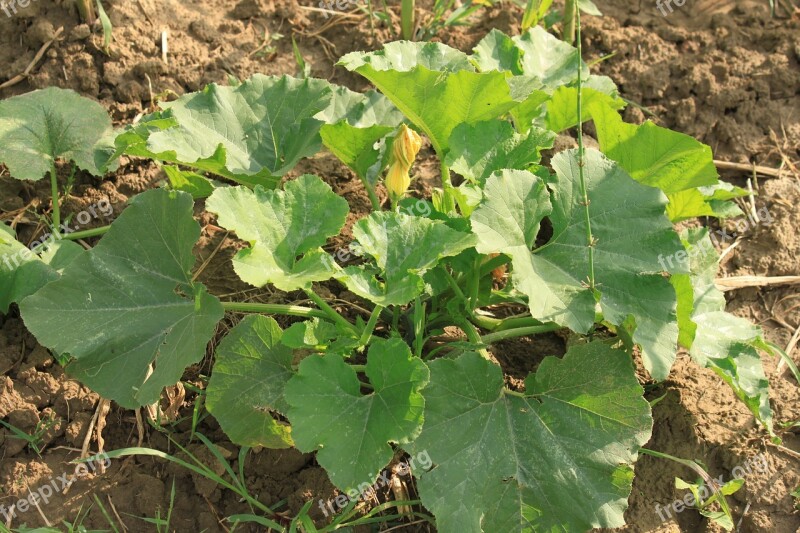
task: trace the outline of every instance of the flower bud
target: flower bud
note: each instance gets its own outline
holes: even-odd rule
[[[385,184],[391,199],[395,202],[404,195],[410,185],[410,177],[407,170],[398,163],[393,163],[390,167],[386,177]]]
[[[392,149],[392,158],[388,173],[386,177],[385,183],[391,199],[395,202],[405,194],[410,185],[410,180],[409,171],[421,147],[422,141],[420,136],[413,130],[404,124],[400,126],[400,130],[394,141]]]
[[[421,147],[422,141],[420,136],[406,125],[402,123],[400,130],[393,143],[393,153],[394,157],[393,162],[402,164],[409,171]]]

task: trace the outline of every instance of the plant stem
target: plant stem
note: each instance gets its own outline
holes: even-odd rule
[[[476,258],[472,272],[470,273],[469,284],[470,291],[469,302],[469,308],[474,309],[478,307],[478,301],[480,288],[482,257],[480,255]]]
[[[381,209],[380,203],[373,186],[369,183],[367,179],[359,176],[365,188],[371,203],[374,211],[380,211]]]
[[[550,323],[552,324],[547,324],[510,329],[489,334],[481,337],[481,342],[484,344],[490,344],[504,340],[519,337],[555,331],[562,328],[560,325]]]
[[[309,317],[328,318],[328,315],[322,311],[301,306],[278,304],[248,303],[244,302],[221,302],[225,311],[247,313],[252,313],[275,314],[302,317],[311,318]]]
[[[310,299],[325,313],[326,313],[328,318],[343,327],[350,330],[360,337],[361,333],[353,324],[348,321],[337,312],[320,297],[310,289],[305,290],[305,292]]]
[[[452,184],[449,167],[444,160],[444,156],[440,156],[442,157],[440,169],[441,169],[441,174],[442,178],[443,188],[446,191],[452,188]]]
[[[360,340],[360,344],[365,347],[369,342],[371,338],[380,315],[383,309],[383,307],[379,305],[376,305],[364,330],[362,334]]]
[[[475,314],[472,318],[472,322],[476,325],[493,333],[513,329],[528,327],[548,325],[553,323],[546,324],[530,316],[516,317],[511,317],[503,319],[497,319]]]
[[[366,370],[366,365],[349,365],[354,371],[359,372],[365,372]]]
[[[424,345],[425,322],[426,308],[424,304],[423,305],[420,298],[418,295],[415,299],[413,321],[414,319],[414,350],[415,356],[421,358]]]
[[[373,9],[372,0],[367,0],[368,9],[368,13],[370,21],[371,38],[374,43],[376,37],[375,33],[374,14]]]
[[[91,0],[76,0],[77,8],[81,17],[82,21],[90,25],[93,25],[96,18],[93,5]]]
[[[51,182],[51,191],[53,211],[53,221],[54,231],[56,234],[60,233],[60,226],[61,222],[60,217],[60,209],[56,166],[54,160],[51,164],[50,174]]]
[[[403,39],[408,40],[413,40],[414,36],[414,28],[415,22],[414,18],[415,0],[402,0],[401,9],[401,30]]]
[[[576,15],[579,11],[577,4],[577,0],[566,0],[564,11],[564,19],[563,40],[570,44],[574,43],[576,39]]]
[[[468,306],[469,302],[457,282],[453,277],[451,273],[445,269],[446,279],[451,288],[459,299],[464,301]]]
[[[720,487],[710,475],[695,461],[684,459],[660,452],[642,447],[638,450],[642,454],[662,459],[671,460],[687,467],[698,473],[705,483],[717,497],[721,508],[726,515],[731,516],[731,512],[724,494],[720,491]]]
[[[61,235],[61,239],[66,240],[78,240],[93,237],[99,236],[103,235],[108,232],[111,226],[109,225],[100,227]]]
[[[486,344],[476,328],[472,323],[465,319],[460,319],[457,324],[465,333],[471,343],[478,345]],[[491,358],[486,348],[481,348],[477,350],[481,356],[487,359]]]
[[[444,155],[437,152],[441,159],[441,174],[443,195],[442,202],[442,210],[446,215],[454,212],[456,208],[455,198],[452,192],[453,187],[451,179],[449,166],[444,162]]]
[[[580,10],[576,6],[574,14],[575,22],[577,29],[577,45],[578,51],[577,106],[578,128],[578,162],[582,201],[584,209],[586,224],[586,234],[588,250],[589,268],[589,287],[593,292],[595,289],[594,248],[595,244],[594,238],[592,233],[590,211],[590,202],[586,185],[584,168],[585,166],[585,150],[583,140],[582,101],[582,52],[581,31]]]

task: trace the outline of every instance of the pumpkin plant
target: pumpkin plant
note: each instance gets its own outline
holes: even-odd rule
[[[432,468],[415,472],[421,502],[434,513],[439,531],[581,530],[622,526],[639,450],[650,438],[653,420],[633,363],[636,354],[653,380],[665,380],[682,346],[697,363],[718,372],[772,435],[768,388],[758,353],[775,351],[757,327],[724,311],[724,299],[713,287],[716,257],[696,254],[703,232],[677,233],[672,222],[695,216],[733,214],[725,202],[739,193],[719,182],[709,148],[688,136],[651,124],[627,125],[617,112],[625,105],[611,79],[591,74],[577,49],[536,28],[514,38],[493,30],[469,55],[439,43],[390,42],[376,52],[347,54],[338,64],[371,80],[378,92],[356,93],[321,80],[256,75],[233,88],[214,85],[184,96],[117,133],[115,153],[151,158],[172,168],[171,186],[136,195],[95,247],[56,267],[45,257],[35,257],[12,272],[0,271],[6,300],[18,302],[27,327],[43,345],[66,358],[66,372],[127,409],[151,404],[193,364],[201,360],[225,311],[247,314],[215,348],[215,363],[207,388],[207,407],[235,444],[313,451],[335,485],[346,493],[373,481],[399,450],[430,454]],[[314,307],[223,301],[195,279],[193,250],[201,231],[193,215],[197,200],[217,217],[218,224],[246,243],[233,259],[233,271],[249,285],[305,295]],[[352,226],[357,261],[341,265],[322,247],[343,231],[350,207],[320,176],[283,179],[300,159],[313,156],[324,146],[354,172],[371,192],[373,210]],[[557,331],[570,339],[565,354],[547,356],[520,385],[509,386],[490,351],[503,349],[501,341]],[[407,183],[424,136],[440,161],[441,183],[424,214],[408,208]],[[320,295],[319,283],[337,283],[361,299],[364,315],[340,314]],[[578,147],[541,159],[558,134],[577,127]],[[594,120],[601,150],[584,148],[582,123]],[[388,166],[385,184],[393,202],[383,207],[374,190]],[[0,241],[2,254],[19,246],[7,230]],[[20,155],[0,154],[18,178]],[[445,329],[454,326],[464,334],[437,345]],[[29,154],[29,168],[47,171],[36,154]],[[273,315],[296,317],[284,330]]]

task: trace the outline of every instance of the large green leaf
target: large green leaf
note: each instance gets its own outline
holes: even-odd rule
[[[414,451],[426,451],[436,466],[420,478],[418,485],[423,504],[436,515],[438,532],[447,533],[534,531],[586,531],[595,527],[621,527],[633,478],[633,466],[639,447],[649,440],[652,424],[649,406],[639,385],[629,355],[597,342],[574,347],[561,359],[548,356],[526,380],[524,396],[504,390],[502,369],[472,352],[455,359],[440,359],[430,363],[431,381],[423,392],[426,402],[424,429],[414,444]]]
[[[353,233],[362,250],[376,261],[378,268],[355,266],[345,268],[342,279],[352,292],[379,305],[403,305],[422,293],[424,288],[423,275],[438,264],[441,258],[453,256],[474,245],[477,239],[472,235],[451,229],[443,222],[398,213],[378,212],[358,221],[354,227]]]
[[[606,320],[615,325],[635,329],[631,337],[641,346],[645,366],[656,379],[665,379],[675,358],[678,334],[675,290],[661,272],[668,269],[674,272],[687,272],[685,261],[678,261],[667,269],[659,259],[684,249],[664,213],[666,198],[659,190],[637,184],[618,166],[594,150],[587,150],[584,171],[589,203],[589,217],[594,238],[594,266],[596,293],[588,287],[590,268],[585,209],[581,192],[577,151],[572,150],[555,155],[551,164],[559,176],[551,196],[553,236],[547,244],[531,252],[535,245],[535,221],[546,214],[549,207],[537,178],[530,174],[496,175],[487,180],[484,203],[472,214],[473,229],[479,237],[478,251],[485,253],[506,253],[512,257],[514,285],[529,297],[530,311],[536,319],[556,322],[579,332],[587,332],[595,322],[596,298]]]
[[[386,97],[374,91],[369,91],[365,94],[357,93],[343,87],[335,89],[333,102],[329,108],[316,117],[326,121],[320,132],[322,140],[327,148],[358,175],[373,185],[376,184],[387,159],[389,143],[380,141],[396,130],[397,126],[403,121],[403,115]]]
[[[368,395],[362,395],[361,386],[355,370],[337,355],[309,356],[301,362],[297,375],[290,380],[286,387],[286,399],[290,405],[289,416],[293,426],[293,436],[298,448],[306,452],[318,450],[317,460],[327,471],[334,484],[344,491],[375,482],[378,471],[389,463],[394,453],[389,443],[407,444],[417,436],[422,425],[425,402],[419,391],[428,382],[429,370],[421,360],[413,357],[409,348],[402,340],[395,338],[390,340],[376,339],[369,351],[365,373],[375,391]]]
[[[636,180],[647,185],[660,188],[667,194],[701,186],[714,185],[719,181],[710,147],[687,135],[660,127],[648,121],[640,125],[625,123],[616,111],[604,105],[592,106],[588,104],[591,108],[591,114],[595,123],[601,150],[610,158],[614,160]]]
[[[162,104],[165,111],[152,117],[150,122],[128,130],[124,143],[130,145],[129,153],[204,170],[250,185],[260,184],[273,189],[283,176],[302,158],[315,154],[320,148],[319,130],[323,123],[316,115],[327,108],[332,98],[331,86],[323,80],[268,76],[257,74],[234,88],[212,84],[201,91],[188,94],[175,101]]]
[[[229,438],[238,445],[277,448],[292,447],[291,430],[288,424],[277,421],[272,412],[284,414],[289,410],[284,398],[285,385],[294,374],[292,367],[293,350],[281,343],[282,331],[273,318],[257,315],[247,317],[228,333],[217,349],[214,369],[207,388],[206,404],[209,411],[217,420]]]
[[[234,258],[234,269],[242,280],[258,287],[271,283],[281,290],[288,291],[310,287],[312,282],[330,279],[335,273],[336,265],[332,257],[321,249],[329,237],[337,235],[344,225],[349,208],[346,200],[333,192],[329,186],[316,176],[304,175],[285,184],[285,191],[271,191],[258,187],[254,190],[243,187],[218,188],[207,201],[208,210],[219,215],[219,225],[237,233],[240,238],[249,242],[251,247],[241,250]]]
[[[363,93],[352,91],[344,86],[334,86],[331,102],[327,108],[315,116],[327,125],[344,122],[358,129],[375,125],[398,126],[404,118],[401,112],[383,95],[373,90],[369,90]]]
[[[555,133],[538,128],[532,128],[525,134],[516,134],[511,124],[505,121],[494,120],[477,123],[473,125],[465,124],[456,127],[450,139],[451,149],[445,159],[451,169],[473,183],[483,185],[490,174],[503,169],[527,169],[541,160],[540,150],[552,148],[555,138]]]
[[[20,302],[26,297],[34,293],[49,282],[58,278],[61,270],[78,255],[84,250],[81,246],[71,241],[56,241],[49,245],[48,249],[41,257],[16,240],[14,230],[4,224],[0,224],[0,313],[7,313],[10,304]]]
[[[557,132],[561,132],[567,129],[578,125],[577,101],[578,91],[576,87],[562,86],[555,90],[546,105],[545,124],[548,129]],[[592,118],[591,110],[599,108],[616,111],[625,107],[625,102],[615,94],[610,94],[591,86],[590,79],[582,86],[582,117],[581,122],[585,122]]]
[[[547,32],[544,28],[538,26],[521,35],[512,38],[522,53],[522,74],[540,79],[543,84],[552,89],[571,83],[577,79],[578,72],[577,67],[579,59],[578,49]],[[580,60],[583,79],[587,79],[589,75],[589,69],[584,61]]]
[[[473,59],[481,71],[497,70],[510,72],[516,76],[523,76],[536,79],[543,85],[551,90],[561,86],[570,84],[577,79],[577,68],[579,57],[577,48],[550,34],[543,28],[537,26],[518,36],[510,37],[495,28],[481,40],[473,50]],[[584,80],[589,76],[589,69],[585,62],[580,61]]]
[[[708,229],[688,229],[684,235],[691,266],[692,275],[676,275],[679,303],[692,306],[691,320],[682,322],[682,340],[685,347],[689,348],[692,358],[700,365],[712,369],[733,389],[735,393],[772,434],[772,413],[769,401],[769,385],[758,351],[766,347],[761,329],[747,320],[725,312],[726,302],[723,293],[716,288],[714,282],[717,274],[719,257],[709,237]]]
[[[0,101],[0,162],[6,165],[12,177],[23,180],[39,180],[51,170],[51,166],[55,160],[73,161],[78,167],[95,175],[101,175],[106,172],[109,155],[114,150],[107,135],[112,131],[110,117],[101,105],[70,90],[51,87]]]
[[[522,61],[523,52],[513,39],[498,29],[494,28],[473,48],[472,58],[478,69],[483,72],[494,70],[511,72],[515,76],[523,74]]]
[[[525,97],[513,98],[504,74],[497,71],[477,73],[465,54],[439,43],[416,43],[401,41],[386,44],[382,50],[370,53],[354,52],[343,57],[339,64],[366,77],[402,111],[411,121],[428,135],[437,153],[441,156],[448,150],[450,135],[455,127],[463,123],[474,123],[498,117],[518,104]]]
[[[667,215],[673,223],[701,216],[711,216],[719,218],[729,218],[743,215],[742,211],[731,199],[747,196],[749,192],[745,189],[720,181],[717,185],[689,189],[668,194],[669,203],[667,207]]]
[[[67,367],[68,372],[105,397],[116,401],[125,408],[132,408],[156,402],[163,387],[178,382],[187,366],[201,360],[224,310],[218,300],[207,293],[204,286],[191,281],[191,270],[194,264],[193,247],[200,234],[199,226],[192,217],[193,201],[189,194],[156,188],[136,196],[95,248],[78,256],[65,268],[62,276],[22,302],[20,306],[25,324],[40,343],[58,353],[69,355],[74,359]]]

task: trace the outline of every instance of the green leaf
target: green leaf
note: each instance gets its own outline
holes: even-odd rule
[[[337,87],[331,107],[316,117],[326,121],[320,132],[323,143],[332,153],[363,179],[367,180],[374,187],[386,163],[389,143],[380,141],[396,130],[397,126],[403,121],[403,115],[386,97],[374,91],[369,91],[364,94],[353,92],[343,87]]]
[[[561,132],[567,129],[578,125],[577,108],[577,87],[562,86],[555,90],[550,100],[546,105],[545,123],[547,128],[556,132]],[[610,95],[591,87],[587,82],[582,89],[582,117],[581,122],[585,122],[592,118],[592,109],[610,109],[615,111],[625,107],[625,102],[616,95]]]
[[[270,188],[277,186],[279,179],[295,166],[300,159],[315,154],[320,148],[319,130],[323,122],[314,116],[328,107],[332,97],[330,85],[326,81],[313,79],[299,80],[288,76],[276,77],[257,74],[234,88],[210,83],[203,91],[188,94],[175,101],[162,103],[161,127],[166,119],[172,118],[178,126],[165,129],[155,128],[147,132],[146,152],[138,154],[211,172],[248,185],[260,184]]]
[[[386,44],[382,50],[370,53],[354,52],[343,57],[338,64],[367,78],[401,110],[407,117],[429,137],[437,154],[443,155],[449,148],[449,139],[454,128],[463,123],[474,123],[495,118],[505,113],[518,104],[523,98],[512,98],[505,74],[495,71],[477,74],[465,54],[439,43],[416,43],[401,41]]]
[[[450,139],[451,149],[445,159],[446,163],[451,169],[473,183],[483,185],[490,174],[503,169],[514,169],[525,170],[541,160],[540,150],[552,148],[555,138],[555,133],[534,127],[525,135],[515,133],[511,124],[505,121],[494,120],[472,124],[464,124],[456,127]]]
[[[338,64],[352,71],[368,66],[372,69],[378,71],[409,71],[419,65],[431,71],[447,72],[470,71],[475,70],[468,56],[462,52],[441,43],[431,42],[418,43],[405,41],[386,42],[382,50],[367,53],[363,52],[355,52],[347,54],[340,59]]]
[[[62,276],[22,302],[20,308],[26,325],[40,343],[58,353],[70,355],[74,359],[67,367],[68,372],[104,397],[114,400],[126,409],[157,402],[163,387],[178,382],[187,366],[201,360],[224,310],[218,300],[207,293],[204,286],[191,281],[191,270],[195,262],[192,252],[200,233],[199,225],[192,219],[193,201],[189,194],[159,189],[138,194],[112,225],[108,232],[96,247],[78,256],[65,268]]]
[[[283,332],[281,342],[287,346],[296,349],[319,346],[327,343],[334,339],[337,335],[337,328],[333,323],[317,318],[293,324]]]
[[[573,82],[577,79],[577,67],[579,56],[577,48],[559,39],[541,27],[537,26],[519,36],[513,37],[514,42],[523,53],[522,58],[522,73],[527,76],[535,77],[551,90]],[[585,81],[589,76],[589,69],[585,62],[581,60],[582,77]]]
[[[39,180],[49,173],[54,162],[59,159],[73,162],[80,168],[98,177],[107,171],[104,164],[108,160],[108,152],[113,150],[107,143],[107,134],[112,130],[110,117],[101,105],[70,90],[51,87],[0,101],[0,162],[6,165],[12,177],[22,180]]]
[[[650,437],[652,422],[648,403],[644,400],[629,355],[597,342],[573,347],[562,359],[547,357],[526,381],[524,397],[505,390],[501,368],[471,352],[456,359],[440,359],[430,363],[431,382],[423,392],[426,401],[425,420],[421,434],[415,441],[414,450],[427,451],[435,467],[421,474],[418,486],[423,504],[436,515],[438,532],[447,533],[511,531],[584,531],[597,527],[621,527],[633,478],[632,465],[639,449]]]
[[[673,223],[701,216],[711,216],[719,218],[730,218],[744,214],[731,199],[747,196],[749,191],[725,182],[720,182],[715,185],[685,190],[668,194],[669,202],[667,209],[667,215]]]
[[[422,277],[428,270],[436,266],[441,258],[453,256],[474,245],[476,241],[473,235],[451,229],[443,222],[396,213],[378,212],[358,221],[353,228],[353,233],[362,250],[376,260],[378,268],[355,266],[345,268],[342,280],[352,292],[382,306],[406,304],[424,291],[424,283]]]
[[[589,203],[589,217],[594,238],[594,267],[598,302],[605,319],[616,326],[626,325],[630,316],[636,321],[632,339],[641,346],[645,366],[656,379],[665,379],[675,358],[678,333],[675,290],[661,272],[667,269],[659,259],[684,249],[664,213],[666,198],[659,190],[637,184],[622,169],[595,150],[587,150],[584,171]],[[495,175],[487,181],[484,203],[472,214],[473,227],[479,238],[478,251],[482,253],[506,253],[512,257],[513,281],[516,288],[528,296],[532,315],[539,320],[556,322],[579,332],[588,332],[595,320],[596,295],[587,285],[590,271],[585,210],[581,193],[577,152],[573,150],[555,155],[551,163],[558,176],[551,198],[553,236],[547,244],[531,252],[536,243],[536,221],[547,214],[549,207],[536,178],[530,175],[517,177],[513,180]],[[686,272],[685,262],[678,261],[669,268],[673,272]],[[519,221],[519,228],[511,230],[514,223],[508,221]]]
[[[688,135],[657,126],[649,121],[639,125],[625,123],[616,111],[603,105],[596,105],[590,110],[595,123],[601,150],[610,158],[614,160],[634,178],[641,183],[654,187],[658,187],[666,193],[673,193],[701,186],[718,184],[718,174],[714,164],[711,149]]]
[[[521,24],[523,31],[538,24],[540,20],[544,18],[553,3],[553,0],[527,0],[527,3]]]
[[[192,195],[195,200],[206,198],[212,194],[216,187],[209,179],[197,173],[189,171],[184,171],[175,166],[166,165],[163,168],[169,180],[171,187],[176,190],[186,192]]]
[[[411,351],[402,340],[395,338],[390,340],[376,339],[368,352],[366,374],[375,391],[364,397],[356,372],[337,355],[310,356],[301,362],[297,375],[290,380],[286,388],[286,399],[290,405],[289,416],[293,426],[293,437],[298,448],[305,452],[317,450],[317,460],[325,468],[334,484],[342,490],[355,489],[361,484],[374,482],[378,471],[389,463],[394,453],[389,443],[406,444],[417,436],[422,425],[425,402],[419,391],[429,380],[428,368],[420,359],[412,357]]]
[[[79,254],[83,251],[82,247],[76,243],[69,241],[56,241],[50,245],[46,253],[41,257],[16,240],[14,230],[4,224],[0,224],[0,313],[7,313],[10,305],[14,303],[18,303],[28,296],[34,293],[49,282],[58,278],[61,270]]]
[[[599,10],[592,0],[577,0],[578,6],[581,11],[594,16],[602,16],[602,12]]]
[[[523,74],[522,65],[522,58],[523,52],[512,38],[494,27],[473,49],[472,58],[478,68],[482,72],[494,70],[511,72],[515,76]]]
[[[335,156],[352,170],[360,177],[367,180],[373,187],[378,183],[381,172],[386,165],[387,144],[380,141],[396,130],[397,128],[379,125],[363,128],[356,128],[344,122],[322,126],[321,135],[324,144]]]
[[[250,315],[229,332],[217,348],[214,369],[208,385],[206,404],[209,411],[217,420],[225,433],[237,445],[276,448],[288,448],[293,445],[290,426],[275,419],[273,412],[284,414],[289,410],[284,398],[285,385],[294,374],[292,367],[293,355],[292,349],[281,343],[282,331],[273,318],[260,315]]]
[[[477,251],[485,254],[499,252],[524,247],[526,254],[535,242],[540,228],[541,221],[552,212],[549,193],[543,181],[530,172],[521,170],[504,170],[491,176],[487,181],[484,190],[484,200],[471,217],[472,229],[478,238]]]
[[[725,312],[726,302],[724,294],[715,287],[714,282],[717,274],[719,257],[709,237],[707,229],[688,229],[684,235],[691,266],[690,284],[686,284],[687,275],[676,276],[682,287],[678,292],[679,304],[683,306],[692,305],[691,321],[682,321],[681,340],[691,340],[686,346],[695,362],[714,371],[728,384],[762,424],[773,434],[771,408],[769,402],[769,385],[758,351],[766,347],[761,329],[747,320]]]
[[[388,98],[373,90],[369,90],[363,93],[352,91],[342,86],[334,86],[331,103],[326,109],[317,114],[315,118],[324,121],[326,125],[332,125],[341,122],[345,122],[349,125],[356,128],[363,128],[378,125],[397,127],[404,119],[403,114],[396,108]]]
[[[304,175],[285,184],[285,191],[271,191],[258,187],[254,191],[244,187],[217,189],[207,201],[207,209],[218,215],[220,225],[232,231],[252,246],[237,253],[233,261],[235,271],[243,281],[258,287],[271,283],[281,290],[288,291],[310,287],[312,282],[330,279],[336,271],[336,265],[332,257],[321,249],[330,236],[337,235],[344,225],[349,210],[347,201],[333,192],[329,186],[316,176]]]

